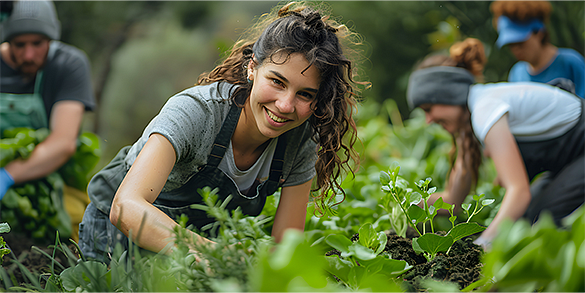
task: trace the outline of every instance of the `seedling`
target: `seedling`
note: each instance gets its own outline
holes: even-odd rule
[[[392,260],[388,254],[383,253],[387,242],[387,235],[383,232],[376,232],[371,223],[366,223],[359,228],[359,239],[356,243],[341,234],[332,234],[326,237],[326,243],[340,252],[340,256],[334,255],[327,258],[328,262],[327,271],[333,274],[347,286],[354,289],[360,288],[361,282],[376,274],[382,274],[390,278],[395,278],[413,267],[403,260]]]
[[[446,203],[440,198],[436,200],[434,204],[429,206],[427,202],[431,195],[436,191],[436,187],[429,187],[432,180],[430,177],[415,183],[420,193],[408,187],[408,182],[399,176],[400,166],[395,163],[390,167],[388,172],[380,171],[380,181],[382,185],[382,189],[386,194],[381,201],[382,206],[388,211],[392,205],[397,204],[406,218],[409,225],[413,227],[420,237],[412,239],[413,249],[418,252],[423,252],[428,261],[432,261],[438,253],[444,251],[448,252],[455,241],[485,230],[485,228],[474,222],[470,222],[471,218],[476,215],[486,206],[494,202],[494,199],[483,199],[484,195],[474,195],[473,198],[476,203],[474,210],[470,213],[471,204],[465,204],[462,206],[468,216],[468,218],[466,222],[455,225],[456,216],[453,211],[453,205]],[[433,220],[439,209],[444,209],[448,210],[450,215],[449,220],[453,226],[444,237],[434,233]],[[430,224],[430,234],[426,230],[428,221]],[[422,231],[418,229],[420,224]]]

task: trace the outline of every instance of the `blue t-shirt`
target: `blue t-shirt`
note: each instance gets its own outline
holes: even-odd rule
[[[507,80],[511,82],[526,81],[530,81],[544,83],[550,82],[552,80],[560,77],[570,79],[575,85],[575,92],[579,97],[584,98],[585,96],[585,59],[576,50],[565,48],[559,48],[557,55],[550,65],[540,72],[536,74],[532,73],[528,62],[522,61],[517,62],[511,69]]]

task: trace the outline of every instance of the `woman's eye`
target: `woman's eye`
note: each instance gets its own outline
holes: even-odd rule
[[[276,79],[274,79],[272,80],[275,85],[282,86],[283,84],[280,80]]]
[[[299,92],[298,94],[302,97],[307,100],[311,100],[315,97],[313,95],[307,92]]]

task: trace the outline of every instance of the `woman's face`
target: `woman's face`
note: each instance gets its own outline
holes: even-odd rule
[[[274,63],[267,61],[260,66],[252,62],[248,65],[248,78],[253,81],[251,93],[246,105],[246,112],[253,115],[247,115],[247,123],[249,127],[255,126],[262,139],[274,138],[304,123],[313,113],[309,106],[316,97],[320,82],[320,73],[314,66],[307,68],[310,64],[301,53],[294,53],[289,56],[283,53],[273,56]]]
[[[425,115],[427,124],[434,122],[440,125],[451,134],[455,134],[460,129],[462,121],[463,112],[464,110],[462,106],[456,105],[434,104],[427,104],[429,103],[418,106],[425,111]]]
[[[522,42],[509,44],[508,46],[510,50],[517,60],[527,62],[532,64],[537,62],[542,48],[542,43],[543,33],[532,33],[528,39]]]

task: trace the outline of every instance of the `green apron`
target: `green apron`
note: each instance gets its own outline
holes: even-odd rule
[[[32,94],[22,94],[0,93],[0,138],[3,137],[4,130],[16,127],[29,127],[35,129],[44,128],[48,128],[48,122],[44,102],[40,93],[43,74],[40,70],[36,77],[34,91]]]

